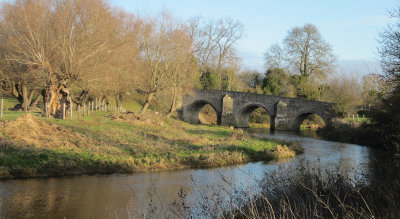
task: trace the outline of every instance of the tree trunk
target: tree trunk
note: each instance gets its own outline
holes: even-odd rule
[[[31,105],[30,103],[30,107],[27,109],[30,111],[35,108],[40,99],[40,97],[39,99],[40,94],[34,101]]]
[[[44,109],[43,114],[47,116],[52,116],[55,118],[62,118],[63,116],[63,105],[65,102],[66,108],[66,116],[70,115],[68,113],[71,106],[71,99],[70,94],[68,89],[65,84],[60,84],[57,89],[56,85],[51,85],[46,88],[43,92],[44,102]]]
[[[80,93],[79,97],[75,98],[76,99],[75,103],[78,105],[82,106],[87,102],[89,95],[89,90],[82,90],[81,95]]]
[[[27,85],[22,85],[22,97],[23,99],[22,106],[25,113],[27,112],[28,104],[29,104],[28,101],[28,90],[26,86]]]
[[[12,84],[12,92],[11,93],[18,99],[19,98],[18,85],[19,84],[15,84],[13,81]]]
[[[27,86],[23,83],[14,83],[13,81],[11,90],[12,89],[11,93],[15,96],[19,103],[14,106],[13,110],[21,110],[25,111],[25,110],[29,111],[34,107],[35,107],[38,102],[38,98],[32,103],[33,100],[35,95],[35,90],[29,90]]]
[[[155,92],[150,92],[146,99],[146,100],[140,112],[141,114],[145,113],[145,112],[152,100],[155,94]]]
[[[117,96],[115,96],[116,107],[118,108],[120,105],[119,97]]]
[[[29,92],[28,98],[26,104],[27,104],[27,108],[29,108],[33,99],[35,92],[36,91],[32,90]]]
[[[173,98],[170,109],[167,115],[165,116],[168,118],[175,112],[176,108],[176,107],[177,91],[175,90],[177,90],[176,87],[173,87]]]

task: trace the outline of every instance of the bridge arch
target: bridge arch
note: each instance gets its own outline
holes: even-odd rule
[[[325,115],[324,113],[313,111],[305,111],[307,112],[303,112],[296,115],[294,122],[294,127],[296,130],[300,130],[300,127],[303,122],[308,116],[312,115],[316,115],[320,117],[324,121],[325,125],[327,125],[329,121],[329,120]]]
[[[248,122],[249,118],[249,115],[257,109],[260,108],[264,109],[267,112],[271,119],[271,124],[272,122],[271,113],[264,105],[257,103],[252,103],[241,108],[236,115],[236,119],[235,117],[236,122],[236,126],[240,128],[248,128],[249,126]]]
[[[206,105],[210,105],[212,107],[216,114],[217,120],[217,124],[220,125],[221,125],[221,113],[216,106],[212,103],[208,101],[204,100],[196,100],[187,106],[187,110],[190,114],[188,116],[189,122],[193,124],[200,124],[199,118],[199,114],[202,108],[206,106]]]

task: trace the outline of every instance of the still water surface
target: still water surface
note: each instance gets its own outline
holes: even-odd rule
[[[201,203],[207,202],[207,199],[214,199],[218,197],[224,200],[224,194],[216,194],[215,187],[224,188],[227,193],[242,190],[257,191],[257,181],[262,180],[267,174],[277,170],[281,173],[291,174],[292,168],[302,162],[312,163],[327,168],[333,168],[351,175],[357,171],[368,172],[370,164],[373,158],[373,152],[370,148],[352,144],[333,142],[320,139],[312,132],[280,132],[270,133],[266,130],[258,129],[251,129],[250,132],[263,136],[282,139],[290,141],[299,139],[306,152],[293,159],[284,161],[258,162],[235,166],[210,169],[192,169],[151,173],[138,173],[129,175],[119,174],[105,176],[99,175],[56,178],[0,181],[0,218],[117,218],[133,218],[147,216],[167,217],[188,216],[177,214],[174,210],[178,201],[180,205],[180,190],[186,196],[184,205],[191,209],[192,213],[201,208]]]

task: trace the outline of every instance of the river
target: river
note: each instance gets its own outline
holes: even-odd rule
[[[80,176],[57,178],[14,180],[0,181],[0,218],[107,218],[168,217],[187,217],[186,212],[190,211],[193,217],[202,216],[207,217],[201,209],[216,210],[213,208],[224,209],[224,203],[229,202],[229,193],[246,190],[257,192],[257,182],[265,177],[268,173],[279,170],[281,174],[294,170],[288,166],[295,166],[305,162],[320,166],[326,169],[338,170],[350,175],[360,172],[368,172],[374,153],[370,148],[358,145],[321,140],[313,131],[297,132],[277,132],[273,133],[260,129],[248,130],[258,135],[282,139],[290,141],[295,140],[300,141],[305,150],[304,154],[292,159],[283,161],[257,162],[234,166],[210,169],[192,169],[147,173]],[[223,203],[219,206],[206,206],[210,203]]]

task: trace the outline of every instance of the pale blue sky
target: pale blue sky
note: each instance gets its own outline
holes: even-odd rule
[[[281,0],[207,0],[138,0],[131,1],[123,0],[111,0],[112,4],[134,13],[153,14],[166,9],[178,18],[185,19],[195,16],[200,16],[206,19],[214,19],[222,17],[230,17],[238,20],[244,24],[246,31],[245,37],[238,43],[237,47],[245,67],[252,68],[263,71],[263,54],[270,45],[276,42],[281,42],[291,28],[309,23],[315,24],[323,35],[324,39],[330,43],[339,59],[339,65],[343,71],[355,71],[359,68],[367,68],[371,71],[375,71],[376,66],[372,63],[377,60],[376,50],[378,46],[377,39],[378,35],[390,20],[386,15],[388,11],[399,5],[399,1],[395,0]]]

